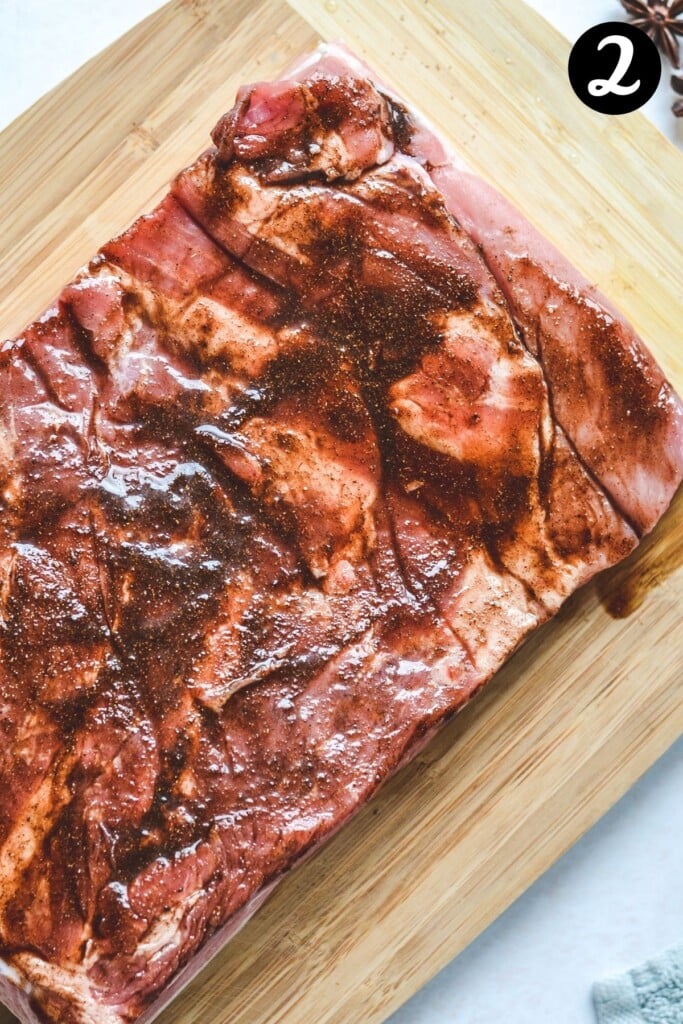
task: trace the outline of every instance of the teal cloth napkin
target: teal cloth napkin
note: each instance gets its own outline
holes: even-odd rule
[[[595,984],[593,990],[593,1000],[599,1024],[683,1024],[683,944],[670,949],[617,977],[606,979]]]

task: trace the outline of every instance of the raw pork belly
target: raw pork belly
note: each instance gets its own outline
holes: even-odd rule
[[[464,704],[524,639],[592,575],[626,556],[666,508],[683,473],[681,405],[633,330],[495,193],[450,158],[432,132],[339,47],[306,58],[284,81],[245,88],[213,133],[215,146],[178,177],[161,205],[103,248],[43,316],[1,349],[1,395],[0,994],[25,1023],[114,1024],[149,1019],[261,903],[278,878],[337,829],[439,724]]]

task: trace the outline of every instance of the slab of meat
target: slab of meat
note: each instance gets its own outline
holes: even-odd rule
[[[683,473],[683,418],[679,401],[632,329],[499,197],[449,156],[431,131],[338,46],[306,58],[281,82],[246,87],[214,131],[214,146],[177,178],[163,203],[99,252],[47,312],[0,352],[0,995],[26,1023],[109,1024],[149,1020],[257,908],[281,875],[338,829],[579,585],[628,554],[666,508]]]

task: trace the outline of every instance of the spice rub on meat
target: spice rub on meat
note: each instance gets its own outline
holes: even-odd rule
[[[594,573],[625,557],[669,502],[682,471],[680,404],[629,327],[619,320],[609,357],[599,346],[613,314],[580,294],[560,281],[550,314],[548,280],[540,281],[535,252],[505,262],[489,224],[426,127],[348,56],[333,47],[304,62],[281,82],[246,87],[213,133],[215,145],[178,177],[160,206],[102,249],[42,317],[0,352],[0,994],[27,1023],[120,1024],[149,1019],[177,983],[257,908],[280,876],[337,830],[447,717],[463,705],[535,627]],[[650,438],[609,459],[621,400],[652,421]],[[580,356],[570,354],[574,330],[580,333]]]

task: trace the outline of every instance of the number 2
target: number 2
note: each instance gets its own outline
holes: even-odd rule
[[[634,46],[631,40],[625,36],[613,34],[602,39],[597,48],[599,50],[610,44],[616,44],[620,50],[619,58],[616,66],[610,77],[606,79],[592,79],[588,85],[588,91],[592,96],[600,97],[610,93],[617,95],[628,95],[637,91],[641,84],[640,78],[628,86],[621,85],[622,80],[630,68],[634,53]]]

